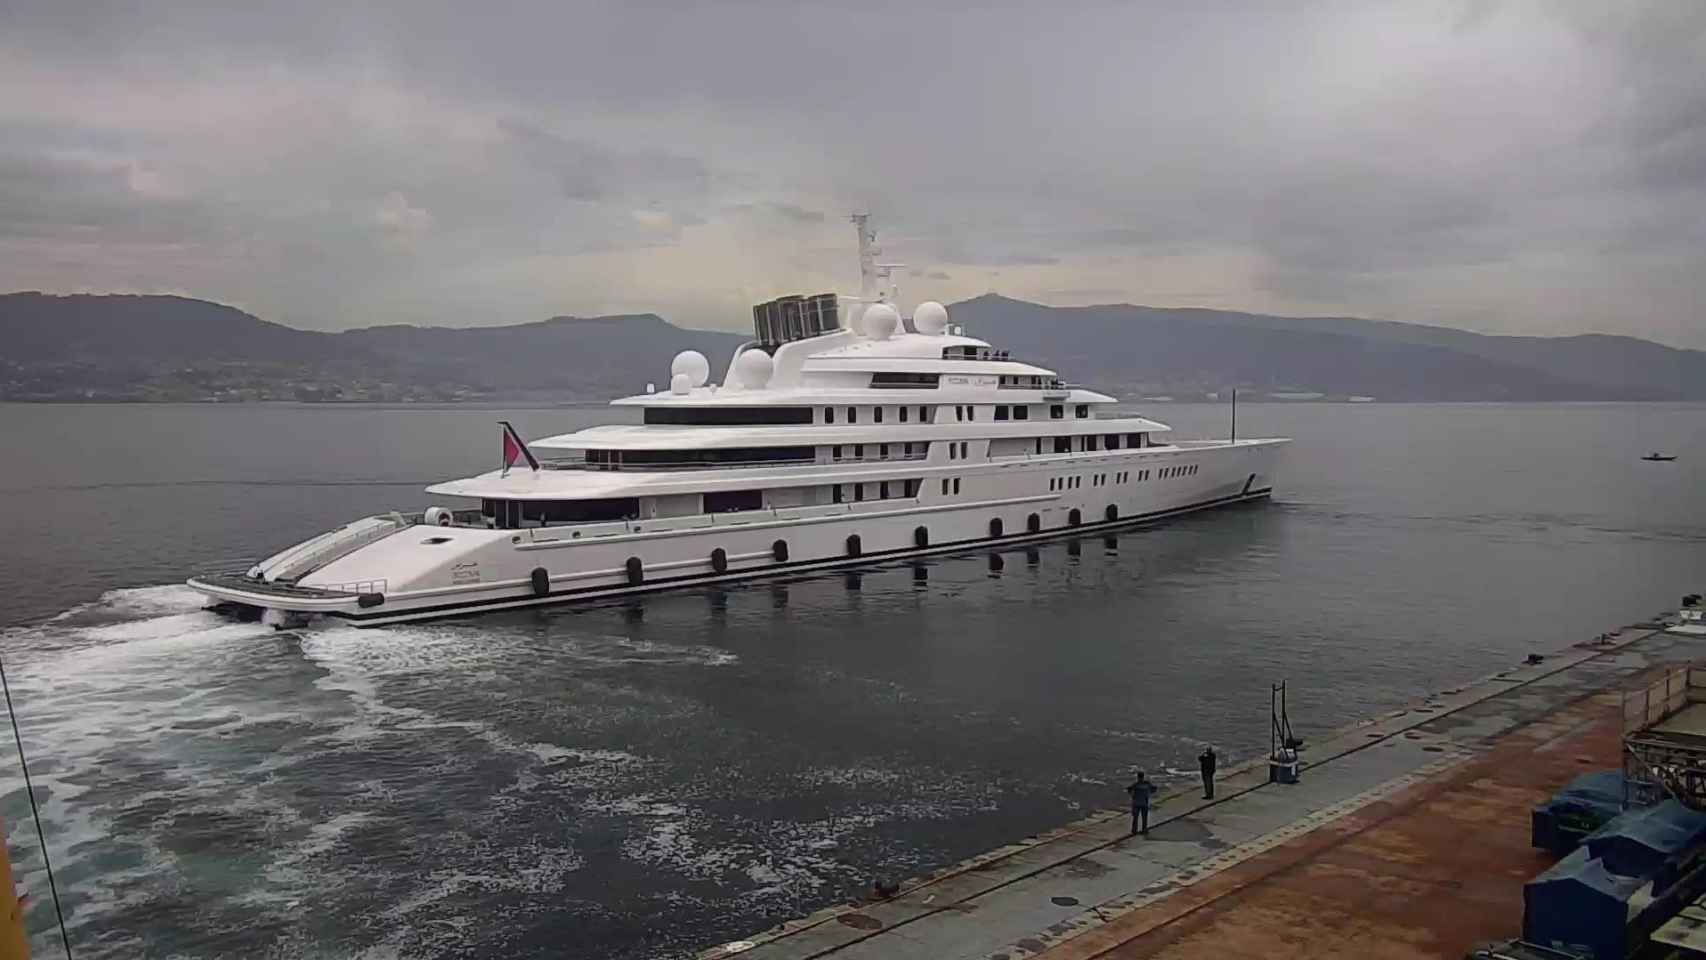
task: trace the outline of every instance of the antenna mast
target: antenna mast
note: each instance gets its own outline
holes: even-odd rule
[[[876,243],[876,231],[870,224],[871,216],[867,213],[856,213],[849,218],[858,230],[861,283],[859,300],[866,303],[883,302],[898,305],[898,285],[894,280],[894,270],[906,265],[901,263],[877,262],[882,250]]]

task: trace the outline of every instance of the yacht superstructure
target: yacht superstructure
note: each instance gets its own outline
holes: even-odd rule
[[[614,405],[640,408],[641,423],[599,426],[526,444],[504,424],[505,468],[426,488],[467,506],[364,518],[279,552],[246,570],[191,578],[188,585],[233,610],[274,610],[292,618],[322,614],[370,625],[575,600],[1041,538],[1143,521],[1269,496],[1282,439],[1170,441],[1167,426],[1144,417],[1103,415],[1115,398],[1061,382],[1055,372],[1015,358],[964,331],[938,302],[918,303],[907,326],[866,218],[858,217],[862,284],[860,297],[787,297],[754,307],[755,338],[735,350],[720,384],[711,382],[708,358],[690,350],[675,356],[667,389],[615,400]]]

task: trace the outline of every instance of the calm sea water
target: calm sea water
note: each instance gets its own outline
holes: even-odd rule
[[[78,956],[434,957],[673,956],[763,928],[782,919],[1121,802],[1123,778],[1136,766],[1182,777],[1205,741],[1237,761],[1265,750],[1269,682],[1289,680],[1294,720],[1306,737],[1669,606],[1706,583],[1706,407],[1245,405],[1240,433],[1296,437],[1274,502],[1008,554],[996,573],[985,552],[619,603],[370,631],[328,626],[287,632],[215,619],[178,583],[189,567],[265,552],[366,512],[427,504],[422,485],[495,465],[501,416],[536,436],[622,416],[609,410],[307,406],[1,406],[0,638]],[[0,758],[4,813],[43,956],[53,915],[10,744]],[[1224,429],[1223,408],[1159,405],[1144,411],[1199,437]],[[1683,454],[1671,465],[1638,461],[1656,446]]]

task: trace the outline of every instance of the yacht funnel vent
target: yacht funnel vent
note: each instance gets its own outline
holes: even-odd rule
[[[813,296],[795,295],[785,296],[753,307],[754,332],[760,344],[767,348],[793,341],[835,332],[840,326],[837,294],[825,293]]]

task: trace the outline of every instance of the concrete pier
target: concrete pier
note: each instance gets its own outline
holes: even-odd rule
[[[1529,810],[1578,773],[1619,765],[1619,691],[1630,679],[1651,669],[1706,656],[1703,639],[1640,625],[1578,645],[1309,743],[1300,784],[1269,784],[1265,759],[1228,771],[1218,780],[1216,801],[1204,801],[1196,789],[1161,796],[1148,837],[1128,838],[1129,811],[1116,808],[912,881],[893,899],[835,907],[700,954],[702,960],[739,956],[746,960],[907,960],[1127,957],[1460,957],[1472,944],[1520,933],[1522,883],[1551,862],[1528,846]]]

